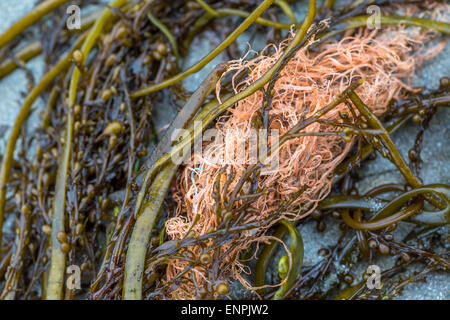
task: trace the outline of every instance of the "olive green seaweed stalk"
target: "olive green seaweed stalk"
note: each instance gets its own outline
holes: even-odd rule
[[[67,104],[69,107],[67,118],[64,149],[60,161],[57,173],[55,191],[56,189],[55,197],[53,203],[52,225],[51,244],[51,261],[47,289],[47,293],[46,300],[63,299],[63,294],[66,254],[61,249],[61,244],[58,240],[58,233],[64,232],[65,214],[66,186],[68,175],[70,160],[70,154],[73,131],[73,115],[70,110],[75,100],[79,80],[81,73],[78,68],[74,68],[71,80]],[[83,57],[83,63],[96,42],[104,26],[113,16],[109,8],[105,8],[102,14],[89,32],[81,50]],[[128,1],[124,0],[115,0],[110,3],[110,7],[121,7]]]
[[[19,137],[22,126],[24,125],[30,113],[32,105],[41,94],[53,83],[54,79],[72,64],[72,53],[80,47],[86,36],[86,34],[84,34],[78,38],[71,51],[62,59],[46,74],[44,76],[32,91],[28,95],[16,119],[9,137],[1,167],[0,176],[0,226],[2,225],[5,211],[6,193],[6,185],[8,181],[12,164],[15,146]],[[0,245],[1,245],[2,233],[2,228],[0,227]]]
[[[286,282],[283,282],[279,289],[275,293],[272,300],[281,300],[294,283],[297,277],[300,273],[301,268],[303,264],[304,252],[304,247],[302,238],[300,233],[297,229],[294,224],[285,220],[281,220],[280,223],[286,227],[290,231],[291,241],[290,251],[292,258],[292,266],[288,265],[287,255],[283,256],[280,260],[278,266],[279,273],[281,278],[287,278]]]

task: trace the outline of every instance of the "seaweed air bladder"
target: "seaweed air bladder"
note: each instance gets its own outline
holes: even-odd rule
[[[402,25],[375,30],[361,29],[351,36],[345,36],[338,40],[330,40],[319,44],[312,40],[295,54],[284,67],[274,85],[269,115],[272,120],[269,129],[279,130],[281,136],[302,120],[312,116],[357,79],[365,79],[355,91],[377,117],[388,112],[390,100],[404,98],[407,93],[415,90],[408,84],[415,71],[424,61],[433,57],[446,45],[442,42],[425,49],[424,45],[435,33],[413,28],[405,29]],[[250,271],[238,259],[240,252],[249,248],[251,243],[259,243],[268,240],[266,232],[269,227],[281,219],[295,221],[304,218],[314,210],[319,202],[329,194],[333,180],[333,171],[346,156],[355,142],[355,138],[346,139],[343,134],[343,115],[348,119],[354,119],[359,113],[343,102],[320,119],[324,120],[313,123],[302,130],[303,134],[288,140],[278,150],[279,166],[269,174],[259,176],[257,183],[259,190],[266,190],[253,202],[241,221],[247,223],[263,221],[272,215],[277,215],[272,222],[256,231],[244,230],[233,240],[223,245],[220,251],[224,281],[234,278],[250,289],[254,289],[242,274]],[[212,160],[217,156],[226,157],[228,140],[233,140],[235,146],[248,143],[256,119],[263,103],[264,95],[261,90],[240,101],[218,120],[215,127],[226,138],[221,142],[205,143],[202,153],[194,153],[189,164],[180,169],[173,196],[177,203],[177,215],[166,222],[166,234],[173,239],[184,239],[188,232],[203,236],[218,226],[219,218],[216,212],[217,207],[223,207],[224,203],[217,204],[217,189],[228,198],[249,167],[249,159],[227,161],[226,166]],[[249,70],[248,76],[240,82],[232,82],[236,93],[247,87],[261,77],[281,56],[293,36],[292,31],[290,37],[279,44],[267,46],[255,59],[231,61],[230,69],[236,80],[238,74]],[[169,282],[183,273],[185,281],[170,293],[171,298],[192,299],[197,297],[194,285],[203,288],[217,286],[208,276],[208,266],[197,266],[186,272],[189,261],[173,257],[169,262],[165,281]],[[199,256],[206,250],[201,245],[189,247],[190,254]],[[280,203],[289,203],[280,214]],[[318,50],[309,50],[312,45],[319,46]],[[238,215],[237,210],[231,210],[231,214]],[[234,208],[239,206],[238,200]]]

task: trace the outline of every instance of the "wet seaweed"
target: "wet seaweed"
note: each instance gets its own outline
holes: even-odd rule
[[[420,178],[423,137],[437,109],[449,106],[449,79],[442,77],[439,89],[431,92],[409,90],[399,101],[392,100],[386,112],[371,109],[360,93],[366,79],[355,79],[311,116],[306,116],[290,127],[264,158],[239,172],[234,166],[220,165],[212,182],[211,224],[204,224],[199,213],[188,224],[179,217],[190,209],[178,187],[187,166],[173,163],[172,159],[183,150],[193,148],[199,136],[207,129],[220,124],[224,116],[229,117],[237,104],[259,94],[258,109],[251,122],[252,128],[269,130],[277,122],[273,113],[279,81],[298,53],[318,51],[329,40],[351,36],[368,37],[366,7],[371,4],[379,5],[385,13],[380,20],[382,26],[412,26],[431,31],[436,38],[450,33],[450,24],[424,16],[397,16],[395,9],[414,5],[413,14],[420,10],[420,1],[365,1],[342,8],[327,0],[319,9],[315,1],[309,1],[309,11],[303,21],[298,21],[291,1],[162,1],[154,0],[138,1],[116,0],[90,15],[77,33],[63,29],[64,1],[46,0],[0,36],[0,78],[4,78],[18,68],[27,70],[26,62],[43,53],[46,58],[46,74],[36,81],[29,73],[29,93],[12,128],[2,160],[0,179],[0,225],[12,220],[12,232],[0,233],[0,299],[73,299],[77,297],[92,299],[210,299],[233,295],[232,278],[250,290],[247,297],[273,299],[388,299],[397,296],[407,284],[421,279],[431,272],[448,272],[449,262],[439,230],[447,226],[450,218],[449,187],[446,182],[424,185]],[[338,139],[349,148],[329,176],[331,192],[306,209],[298,202],[311,191],[305,185],[284,198],[278,195],[274,208],[262,215],[255,203],[277,191],[277,185],[261,185],[263,170],[270,156],[294,140],[312,137],[319,139]],[[268,33],[268,43],[285,43],[271,65],[254,81],[250,81],[253,68],[236,48],[236,39],[245,32],[257,33],[262,30]],[[325,217],[331,217],[343,232],[334,246],[322,250],[323,259],[313,266],[303,266],[303,240],[296,226],[312,220],[317,221],[317,233],[326,230]],[[361,196],[356,185],[361,164],[376,154],[392,162],[405,181],[397,184],[381,185]],[[396,265],[382,272],[383,289],[371,290],[367,285],[367,274],[355,284],[352,268],[387,255],[398,257]],[[183,70],[181,61],[202,31],[222,29],[220,44],[195,64]],[[224,53],[233,61],[217,66],[193,94],[184,88],[182,80],[201,70],[218,55]],[[392,140],[392,135],[410,121],[419,124],[414,144],[405,160]],[[181,110],[165,132],[156,132],[153,114],[163,98]],[[47,103],[38,129],[30,131],[26,125],[34,103],[39,97]],[[80,265],[84,290],[73,290],[65,284],[67,266]],[[415,224],[414,232],[404,239],[395,241],[392,231],[405,220]],[[278,266],[277,283],[265,281],[271,265]],[[39,38],[26,31],[31,28],[53,31]],[[172,139],[175,129],[185,129],[185,135]],[[279,260],[274,260],[281,244],[286,252]],[[307,129],[315,125],[328,129],[315,132]],[[248,82],[236,91],[236,81]],[[439,4],[430,1],[429,13]],[[422,268],[416,275],[410,271],[418,266]],[[327,117],[330,112],[339,117]]]

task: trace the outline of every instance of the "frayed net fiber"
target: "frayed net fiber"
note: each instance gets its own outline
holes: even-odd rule
[[[358,78],[365,78],[364,83],[355,91],[377,116],[381,116],[388,111],[389,100],[403,98],[407,91],[413,90],[408,84],[408,80],[423,61],[436,55],[446,45],[441,43],[424,51],[424,44],[430,37],[430,33],[408,29],[408,33],[401,27],[392,27],[379,31],[360,30],[354,36],[344,36],[340,41],[332,40],[319,45],[317,50],[300,49],[284,68],[275,83],[273,98],[269,113],[272,118],[271,129],[278,129],[281,136],[303,119],[309,117],[332,101],[334,97],[346,89],[352,81]],[[225,138],[221,143],[204,143],[203,153],[192,154],[191,163],[180,169],[176,183],[176,191],[172,194],[178,205],[176,217],[166,221],[166,232],[173,239],[182,239],[189,230],[201,236],[219,224],[215,212],[214,184],[220,172],[222,176],[220,189],[229,195],[250,163],[251,158],[235,159],[227,156],[231,148],[248,147],[249,138],[263,100],[263,93],[259,91],[232,106],[227,114],[220,117],[215,125]],[[268,174],[259,176],[258,187],[269,190],[254,201],[250,207],[257,209],[246,212],[243,223],[265,220],[279,208],[281,202],[291,200],[300,190],[305,190],[279,215],[280,219],[298,220],[312,212],[320,201],[329,194],[333,179],[333,171],[349,152],[353,142],[347,142],[340,136],[329,135],[325,136],[303,136],[291,139],[281,146],[278,153],[279,166]],[[237,74],[244,70],[251,70],[243,82],[233,84],[235,91],[239,92],[260,78],[279,58],[291,39],[284,40],[278,47],[272,45],[267,48],[255,59],[248,61],[232,61],[231,69]],[[230,244],[220,252],[227,252],[221,259],[221,267],[227,269],[227,275],[239,280],[250,287],[240,274],[245,270],[237,258],[239,251],[247,248],[251,242],[267,239],[263,229],[256,233],[242,232],[234,247]],[[185,274],[186,282],[172,292],[172,298],[194,299],[196,292],[191,281],[193,274]],[[178,275],[190,263],[181,259],[172,259],[167,268],[166,280],[169,281]],[[192,268],[198,287],[211,285],[206,266]],[[341,122],[340,114],[345,113],[352,117],[348,107],[343,103],[322,117],[323,119]],[[313,123],[302,132],[333,132],[342,131],[342,127]],[[227,168],[225,172],[218,171],[225,166],[212,160],[220,156],[226,160]],[[223,190],[225,181],[231,177],[231,173],[235,174],[227,190]],[[192,247],[189,252],[199,256],[203,249]]]

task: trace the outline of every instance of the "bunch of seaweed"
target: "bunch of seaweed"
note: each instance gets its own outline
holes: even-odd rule
[[[445,45],[444,36],[449,34],[448,5],[439,2],[403,1],[357,1],[342,8],[327,0],[319,9],[315,1],[309,1],[309,11],[301,24],[295,17],[292,0],[244,1],[138,1],[116,0],[86,17],[79,31],[65,30],[65,5],[70,1],[46,0],[0,36],[0,78],[21,67],[28,74],[30,91],[11,130],[3,159],[0,177],[0,223],[7,232],[0,236],[0,281],[3,299],[72,299],[77,296],[92,299],[202,299],[229,296],[233,278],[251,290],[251,297],[282,299],[367,298],[392,298],[407,284],[419,280],[432,271],[448,271],[449,262],[439,231],[449,223],[449,187],[444,184],[423,185],[420,179],[422,139],[438,107],[449,107],[449,79],[444,77],[436,91],[414,89],[407,83],[421,63],[435,56]],[[227,148],[216,144],[209,154],[193,154],[189,164],[179,164],[171,160],[183,150],[192,148],[203,131],[213,126],[221,130],[236,129],[242,139],[248,129],[279,129],[282,135],[276,144],[266,139],[271,151],[255,163],[243,162],[212,166],[208,159]],[[303,239],[296,226],[317,219],[317,232],[324,232],[326,217],[343,229],[334,246],[322,251],[324,258],[314,266],[303,267]],[[360,196],[357,188],[359,165],[377,153],[392,162],[405,179],[404,183],[380,185]],[[352,267],[388,255],[398,257],[395,267],[382,271],[383,290],[371,290],[366,283],[368,273],[353,286]],[[222,42],[197,63],[181,71],[182,60],[204,30],[214,30]],[[235,40],[246,31],[254,35],[267,32],[270,45],[254,59],[242,58]],[[417,136],[407,164],[390,136],[411,120],[418,124]],[[224,51],[231,61],[217,65],[193,93],[186,91],[181,81],[198,72]],[[153,119],[156,107],[166,104],[181,108],[172,123],[159,133]],[[37,98],[45,101],[41,126],[30,133],[25,123]],[[47,73],[37,82],[25,63],[43,52]],[[375,4],[381,8],[380,30],[367,30],[367,6]],[[404,221],[418,225],[405,239],[394,240],[393,230]],[[80,266],[83,290],[77,289],[65,282],[72,266]],[[274,150],[280,154],[280,167],[274,172],[262,173]],[[269,264],[278,264],[278,283],[266,283]],[[274,261],[280,242],[287,253],[278,261]],[[178,128],[188,133],[175,141],[171,139]],[[420,273],[410,275],[412,266],[424,266]],[[331,287],[322,284],[338,274]],[[95,6],[94,1],[82,1],[81,6]],[[345,266],[345,272],[336,271],[336,265]],[[39,37],[26,30],[39,29]],[[291,245],[282,241],[289,234]],[[437,44],[425,46],[433,38]],[[396,16],[403,9],[405,16]]]

